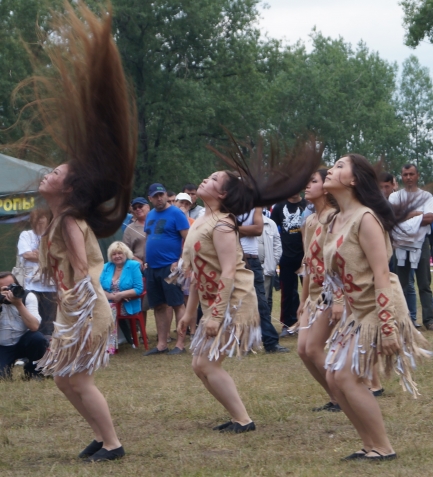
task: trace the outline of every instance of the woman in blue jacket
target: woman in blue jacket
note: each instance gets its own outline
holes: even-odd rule
[[[143,280],[139,262],[132,260],[133,255],[131,250],[122,242],[117,241],[112,243],[108,249],[107,255],[109,260],[104,266],[100,279],[101,284],[107,298],[113,305],[122,301],[121,310],[121,315],[138,313],[141,309],[141,299],[136,297],[143,292]],[[128,342],[132,344],[129,327],[121,326],[122,329]],[[123,325],[128,325],[123,320],[119,322]]]

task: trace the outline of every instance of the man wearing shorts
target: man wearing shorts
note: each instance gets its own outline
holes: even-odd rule
[[[147,292],[150,308],[154,309],[155,318],[158,337],[158,342],[156,347],[144,354],[146,356],[161,354],[177,355],[185,352],[184,345],[184,338],[178,335],[175,348],[169,352],[167,345],[167,336],[170,330],[170,325],[172,317],[172,309],[174,310],[177,322],[181,319],[185,311],[183,292],[180,287],[174,284],[168,284],[165,280],[171,272],[176,267],[182,251],[182,240],[186,238],[190,226],[184,213],[178,208],[169,204],[166,190],[162,184],[156,183],[150,186],[148,196],[154,208],[148,213],[144,229],[146,234],[145,260],[147,267]]]

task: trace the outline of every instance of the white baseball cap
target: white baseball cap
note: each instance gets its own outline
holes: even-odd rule
[[[192,201],[190,195],[186,193],[182,192],[178,194],[177,195],[175,199],[176,201],[181,200],[185,200],[191,203],[192,205]]]

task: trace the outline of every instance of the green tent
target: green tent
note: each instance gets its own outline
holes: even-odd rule
[[[21,215],[27,215],[36,205],[36,199],[38,188],[40,181],[45,174],[51,170],[49,167],[14,158],[0,153],[0,221],[14,221],[19,220]]]

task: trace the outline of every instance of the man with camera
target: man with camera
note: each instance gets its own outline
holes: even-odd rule
[[[33,362],[42,358],[48,345],[47,341],[43,334],[37,331],[41,322],[41,318],[38,311],[38,302],[36,297],[33,293],[24,291],[11,272],[0,272],[0,378],[6,378],[11,376],[11,367],[17,359],[29,359],[24,368],[25,377],[29,379],[38,377],[39,375]]]

